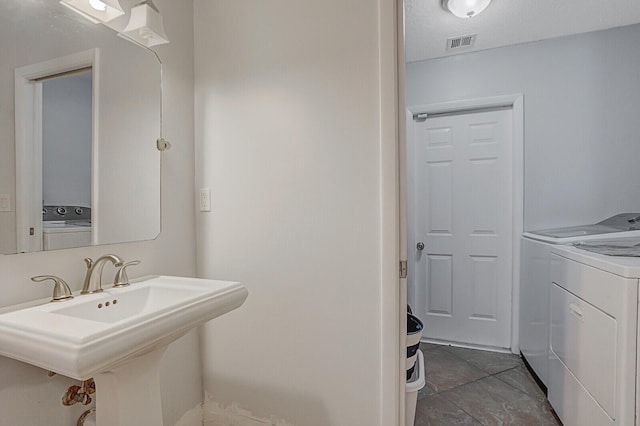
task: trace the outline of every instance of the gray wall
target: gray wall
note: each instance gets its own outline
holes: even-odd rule
[[[595,222],[619,212],[640,211],[640,118],[637,113],[640,99],[640,24],[626,27],[411,63],[406,67],[406,105],[410,107],[441,102],[517,93],[524,93],[525,113],[525,230],[564,226]]]

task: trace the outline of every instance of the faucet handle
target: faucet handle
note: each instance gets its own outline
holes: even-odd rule
[[[126,272],[126,268],[130,266],[134,266],[140,264],[140,260],[134,260],[129,262],[122,264],[116,273],[114,280],[113,287],[124,287],[130,285],[128,276]]]
[[[35,282],[40,282],[48,280],[54,280],[54,287],[52,299],[51,301],[54,302],[68,300],[73,298],[70,288],[64,280],[58,277],[50,275],[44,275],[40,276],[35,276],[30,279]]]

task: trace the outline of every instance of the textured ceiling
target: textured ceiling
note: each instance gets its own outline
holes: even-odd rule
[[[480,50],[515,44],[633,24],[640,22],[640,0],[494,0],[482,14],[470,19],[459,19],[442,9],[439,0],[405,0],[405,31],[406,61],[411,62],[476,50]],[[446,41],[449,37],[478,33],[474,47],[452,53],[446,51]]]

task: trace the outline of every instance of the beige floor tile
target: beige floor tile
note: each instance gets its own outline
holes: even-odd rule
[[[499,379],[530,396],[540,400],[546,400],[545,394],[535,382],[533,378],[524,366],[521,366],[495,375],[495,377]]]
[[[421,342],[419,347],[421,351],[425,352],[430,350],[443,348],[445,346],[429,343],[425,343]]]
[[[447,401],[439,395],[432,395],[418,401],[416,412],[416,418],[414,426],[451,426],[464,425],[475,426],[480,424],[470,416],[460,409]]]
[[[518,355],[507,353],[500,353],[449,346],[446,350],[489,374],[494,374],[514,368],[521,365],[521,361]]]
[[[441,394],[444,398],[470,415],[484,425],[549,426],[554,426],[558,425],[546,401],[533,398],[494,377],[487,377]]]
[[[484,372],[463,360],[453,355],[445,349],[435,349],[425,353],[425,379],[428,386],[437,392],[445,391],[481,378],[488,375]]]
[[[422,389],[418,391],[418,400],[422,399],[426,397],[436,393],[429,385],[425,384],[423,388]]]

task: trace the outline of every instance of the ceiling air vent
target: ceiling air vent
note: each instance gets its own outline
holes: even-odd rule
[[[468,48],[473,47],[477,34],[469,34],[471,35],[466,35],[455,37],[449,38],[447,41],[447,51],[451,51],[464,48]]]

